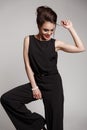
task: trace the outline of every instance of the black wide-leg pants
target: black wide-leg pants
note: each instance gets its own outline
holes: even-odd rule
[[[43,125],[47,124],[47,129],[50,130],[63,130],[63,102],[64,98],[63,93],[62,82],[61,78],[59,74],[55,74],[57,75],[44,76],[40,77],[39,76],[35,76],[35,79],[41,91],[42,95],[43,103],[44,103],[45,115],[45,119],[39,114],[35,112],[32,113],[25,105],[26,104],[30,103],[28,102],[36,101],[36,100],[33,96],[32,90],[31,83],[27,83],[23,85],[18,86],[7,92],[1,96],[1,103],[7,113],[14,125],[17,130],[40,130],[45,126]]]

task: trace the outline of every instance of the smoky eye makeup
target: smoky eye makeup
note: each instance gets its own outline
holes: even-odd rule
[[[50,31],[47,29],[46,29],[42,29],[46,32]]]
[[[50,30],[46,29],[42,29],[46,32],[50,31],[53,32],[55,30],[53,29]]]
[[[55,31],[53,30],[55,29],[51,29],[51,32]]]

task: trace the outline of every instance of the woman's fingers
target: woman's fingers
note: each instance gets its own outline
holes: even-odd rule
[[[61,20],[61,26],[62,26],[68,29],[69,28],[72,26],[72,22],[69,20]]]
[[[41,95],[40,94],[36,94],[35,97],[37,99],[41,98]]]
[[[68,25],[69,24],[69,20],[63,20],[61,21],[62,25]]]
[[[41,99],[42,97],[42,95],[39,89],[35,90],[33,92],[33,97],[37,99]]]

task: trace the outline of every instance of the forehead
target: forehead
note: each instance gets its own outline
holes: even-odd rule
[[[55,24],[50,22],[46,22],[40,27],[42,28],[51,29],[55,28]]]

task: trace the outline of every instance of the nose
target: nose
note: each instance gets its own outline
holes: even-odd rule
[[[49,30],[47,34],[50,35],[53,33],[50,31]]]

